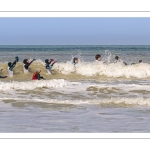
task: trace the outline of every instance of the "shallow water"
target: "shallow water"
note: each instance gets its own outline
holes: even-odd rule
[[[1,104],[0,111],[1,115],[0,132],[39,132],[48,133],[55,132],[60,133],[77,132],[79,133],[84,132],[88,133],[93,132],[93,133],[98,132],[105,132],[103,133],[110,132],[108,133],[117,132],[150,132],[149,123],[150,119],[149,117],[150,113],[150,109],[146,107],[124,107],[110,106],[88,105],[79,105],[59,104],[55,104],[37,103],[39,102],[33,103],[19,104],[12,101],[4,101],[5,104]]]
[[[72,132],[149,132],[150,94],[150,46],[0,46],[0,66],[3,70],[0,75],[8,75],[7,68],[8,61],[13,61],[15,56],[19,56],[20,60],[19,61],[14,69],[14,76],[1,79],[0,84],[0,113],[1,117],[0,126],[0,132]],[[46,73],[44,60],[47,58],[52,58],[57,61],[52,70],[53,74],[51,75]],[[25,74],[23,72],[23,64],[22,62],[24,58],[32,59],[34,58],[38,59],[30,66],[29,73]],[[31,79],[33,74],[37,67],[42,70],[41,75],[47,80],[33,81]],[[126,66],[122,63],[114,63],[114,59],[115,55],[118,55],[125,61],[129,64]],[[107,63],[99,62],[95,62],[95,56],[98,52],[102,55],[102,60]],[[75,68],[72,64],[72,57],[79,57],[79,63]],[[143,63],[132,65],[130,64],[134,62],[138,62],[139,59],[143,59]]]

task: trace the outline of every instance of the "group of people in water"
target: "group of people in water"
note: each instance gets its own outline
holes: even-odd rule
[[[114,63],[122,62],[124,65],[128,65],[126,62],[122,61],[120,57],[117,55],[116,54]],[[102,61],[101,60],[101,55],[100,54],[96,54],[95,56],[96,62]],[[78,62],[78,58],[76,56],[73,60],[74,67]],[[141,61],[140,59],[138,63],[142,63],[142,59]],[[135,63],[131,63],[131,65],[137,64]],[[105,62],[104,61],[104,63],[105,63]]]
[[[16,65],[19,60],[19,58],[20,57],[16,56],[14,62],[8,62],[8,73],[10,77],[13,77],[13,69],[14,69]],[[53,66],[57,61],[54,61],[54,59],[46,59],[45,62],[45,67],[47,71],[48,74],[52,74],[52,70],[51,70]],[[23,62],[23,69],[24,73],[28,73],[29,71],[29,66],[37,59],[34,59],[30,61],[28,59],[24,59]],[[39,80],[44,79],[41,75],[40,77],[40,73],[41,71],[38,67],[34,73],[33,72],[32,80]],[[0,78],[5,78],[8,76],[0,76]],[[3,71],[3,69],[0,70],[1,71]]]
[[[53,59],[46,59],[45,62],[45,69],[46,69],[48,74],[52,74],[52,69],[53,65],[58,61],[56,61]],[[13,70],[16,65],[16,64],[19,60],[19,58],[20,57],[16,56],[14,62],[8,62],[8,72],[10,77],[14,76],[13,75]],[[24,59],[23,62],[23,69],[24,73],[28,73],[29,71],[29,66],[37,59],[34,59],[30,61],[28,59]],[[32,80],[40,80],[45,78],[40,75],[41,70],[38,67],[34,73],[33,72]],[[127,63],[121,60],[119,56],[116,55],[115,58],[115,63],[120,62],[121,62],[125,65],[127,65]],[[76,67],[76,66],[78,63],[78,59],[79,58],[75,57],[74,56],[72,64]],[[95,58],[97,62],[100,61],[101,61],[101,56],[102,55],[99,54],[95,55]],[[0,76],[0,78],[5,78],[8,76]],[[142,63],[142,60],[139,60],[139,63]],[[136,63],[132,63],[131,65],[135,64]],[[3,69],[0,70],[1,72]]]

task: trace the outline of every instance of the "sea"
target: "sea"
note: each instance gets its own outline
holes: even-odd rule
[[[145,133],[150,132],[150,45],[0,45],[0,71],[0,76],[8,76],[7,78],[0,78],[0,133]],[[53,59],[57,61],[52,68],[52,75],[48,74],[45,68],[45,59]],[[14,69],[14,73],[13,77],[9,77],[8,73],[8,62],[13,62],[18,55],[19,59]],[[37,59],[30,65],[28,74],[23,72],[23,59]],[[32,80],[32,76],[38,67],[41,69],[41,74],[46,80]],[[79,58],[79,62],[75,67],[72,63],[74,57]],[[95,54],[101,54],[101,61],[97,62],[95,60]],[[115,58],[117,54],[122,60],[116,63]],[[142,60],[141,64],[138,60]],[[127,63],[126,66],[123,61]]]

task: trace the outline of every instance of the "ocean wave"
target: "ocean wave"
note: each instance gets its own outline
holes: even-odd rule
[[[42,98],[37,98],[33,97],[32,99],[30,98],[20,98],[16,97],[18,98],[0,98],[0,100],[4,101],[13,100],[12,102],[15,103],[20,102],[18,103],[32,102],[36,103],[37,102],[53,104],[63,104],[82,105],[94,105],[105,106],[117,107],[140,106],[150,106],[150,98],[142,98],[144,97],[134,98],[118,97],[107,98],[93,99],[89,99],[85,100],[81,99],[74,100],[66,99],[56,99],[46,98],[40,99]]]
[[[33,90],[37,88],[60,88],[64,87],[68,85],[81,84],[77,82],[69,82],[63,79],[55,80],[57,79],[53,79],[51,80],[44,80],[30,81],[20,82],[16,81],[10,82],[2,82],[1,80],[0,85],[0,91],[4,91],[17,90]]]
[[[85,104],[91,104],[105,106],[119,106],[123,107],[127,105],[133,106],[138,105],[145,105],[150,106],[150,97],[149,99],[150,85],[148,84],[143,83],[145,84],[140,83],[136,84],[131,84],[119,83],[117,84],[113,82],[111,83],[106,83],[76,82],[72,82],[62,79],[54,79],[50,80],[30,81],[25,81],[20,82],[16,81],[10,82],[0,82],[0,88],[1,96],[0,100],[13,100],[21,102],[33,102],[31,101],[38,102],[48,103],[61,104],[72,104],[76,105]]]
[[[59,72],[63,74],[69,74],[74,73],[78,75],[81,75],[89,77],[94,76],[103,76],[116,78],[119,77],[132,78],[130,77],[141,78],[145,78],[150,77],[150,65],[146,63],[137,64],[133,65],[125,65],[127,66],[123,65],[125,64],[119,63],[103,64],[102,62],[93,62],[79,63],[75,68],[72,64],[68,62],[66,63],[57,63],[54,68],[57,72]]]
[[[149,78],[150,76],[150,65],[146,63],[143,63],[131,65],[125,65],[122,63],[114,63],[106,64],[102,62],[78,62],[80,63],[76,65],[76,67],[70,62],[69,61],[65,63],[61,62],[59,62],[55,63],[52,69],[55,73],[54,75],[61,74],[65,75],[67,79],[68,74],[69,75],[76,75],[76,77],[81,76],[81,75],[85,77],[97,77],[104,76],[110,78],[121,78],[119,77],[128,78]],[[35,72],[36,68],[40,68],[42,72],[40,73],[47,76],[48,75],[46,70],[45,67],[45,63],[41,60],[37,60],[30,66],[29,70],[30,80],[32,76],[30,73],[34,74],[33,73]],[[14,69],[14,77],[17,76],[20,78],[24,77],[25,74],[23,72],[23,63],[20,63],[19,61]],[[8,74],[7,65],[6,63],[1,63],[0,65],[1,65],[0,69],[3,68],[3,72],[1,72],[1,75],[6,75]]]

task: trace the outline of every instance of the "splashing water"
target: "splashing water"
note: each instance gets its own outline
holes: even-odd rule
[[[71,63],[72,63],[74,58],[77,57],[79,62],[79,63],[84,61],[84,59],[82,55],[81,57],[82,54],[80,50],[78,50],[76,55],[71,55]]]
[[[113,56],[111,52],[109,50],[105,50],[104,61],[108,64],[110,64],[112,61],[112,56]]]

